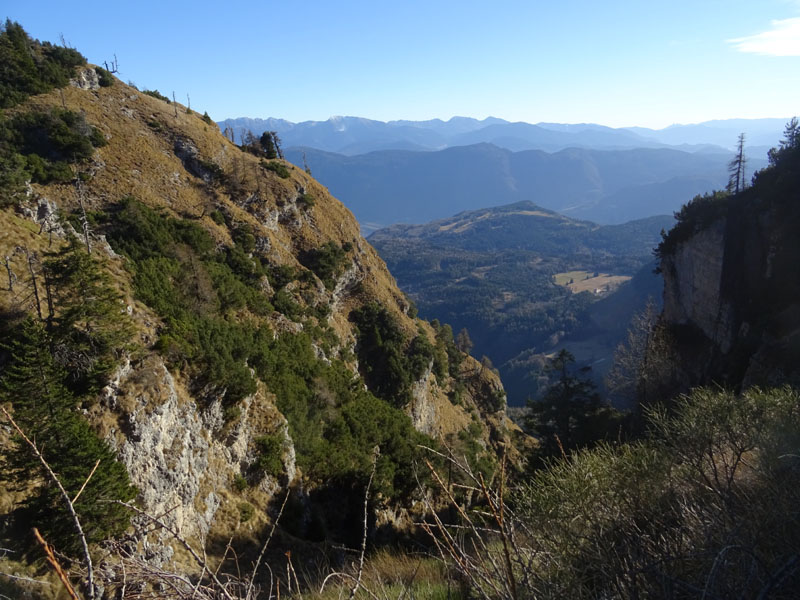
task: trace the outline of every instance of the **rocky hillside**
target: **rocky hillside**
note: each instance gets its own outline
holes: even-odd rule
[[[664,310],[656,338],[650,347],[648,362],[653,371],[645,383],[647,399],[671,397],[694,386],[716,383],[736,390],[754,385],[769,385],[798,381],[800,349],[800,274],[796,265],[800,254],[800,203],[800,147],[795,121],[788,126],[782,147],[770,152],[770,166],[755,175],[752,186],[735,195],[720,193],[697,197],[677,214],[678,224],[665,237],[659,248],[660,266],[665,281]]]
[[[134,498],[140,508],[193,540],[238,540],[245,545],[263,537],[273,500],[291,490],[286,528],[297,538],[355,544],[360,535],[364,486],[374,467],[373,533],[407,527],[420,499],[412,470],[422,446],[449,445],[489,472],[503,445],[517,434],[505,415],[505,395],[497,374],[456,350],[450,328],[421,322],[377,254],[361,236],[354,216],[309,174],[279,159],[270,159],[257,144],[240,148],[225,138],[212,121],[153,92],[138,90],[71,55],[69,86],[24,90],[6,102],[0,139],[4,167],[1,174],[0,255],[5,257],[0,305],[4,346],[0,359],[0,402],[37,440],[52,439],[53,462],[70,454],[59,443],[108,447],[125,472],[114,471],[122,499]],[[54,540],[71,538],[50,522],[59,498],[43,495],[40,479],[12,465],[26,450],[4,421],[0,435],[3,462],[0,537],[20,541],[33,524]],[[137,526],[132,549],[155,565],[186,558],[165,530],[147,535]],[[34,70],[49,60],[49,46],[28,41],[17,47]],[[89,503],[103,495],[95,475],[76,507],[87,522],[92,518]],[[89,423],[74,440],[56,434],[57,423]],[[74,496],[93,464],[72,464]],[[96,529],[94,542],[128,530],[124,523]],[[30,383],[36,379],[25,367],[37,364],[48,393]],[[99,474],[113,458],[102,458]]]

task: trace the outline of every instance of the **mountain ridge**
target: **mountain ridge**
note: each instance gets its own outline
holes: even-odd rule
[[[674,125],[658,130],[641,127],[625,127],[615,128],[589,123],[572,124],[512,122],[493,117],[480,120],[468,117],[453,117],[449,120],[433,119],[425,121],[396,120],[387,122],[350,116],[336,116],[324,121],[305,121],[296,123],[280,119],[229,118],[218,122],[222,129],[230,128],[237,140],[249,130],[258,135],[267,130],[276,130],[287,146],[304,146],[349,155],[361,154],[375,150],[398,149],[413,144],[418,150],[439,150],[449,147],[484,142],[490,142],[511,150],[539,149],[553,152],[569,147],[580,147],[596,149],[625,149],[647,147],[678,147],[686,151],[707,151],[710,147],[722,152],[732,150],[739,133],[745,132],[747,146],[771,147],[777,142],[785,119],[733,119],[725,121],[712,121],[691,125]]]
[[[588,219],[608,224],[659,214],[672,214],[689,196],[725,187],[729,154],[692,154],[668,148],[609,151],[571,148],[552,153],[536,150],[513,152],[488,143],[434,151],[417,152],[396,150],[378,151],[356,156],[348,156],[306,148],[286,148],[285,156],[296,165],[308,165],[317,178],[350,208],[366,230],[398,223],[421,223],[449,216],[457,212],[526,200],[577,219]],[[753,158],[751,162],[753,169],[767,162]],[[636,188],[643,186],[642,190],[653,194],[636,194]]]

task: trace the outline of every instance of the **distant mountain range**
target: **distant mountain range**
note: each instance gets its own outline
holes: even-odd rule
[[[691,153],[669,148],[647,148],[628,150],[600,150],[573,148],[552,153],[536,150],[515,152],[490,144],[481,144],[448,148],[439,152],[383,151],[354,156],[348,156],[307,148],[287,148],[286,158],[298,166],[307,163],[315,176],[354,213],[365,232],[396,223],[421,223],[446,217],[458,212],[528,200],[574,218],[613,224],[660,214],[671,214],[696,194],[725,187],[728,178],[727,165],[733,153]],[[766,165],[766,160],[751,158],[747,168],[751,172]]]
[[[780,139],[783,126],[788,119],[737,119],[706,122],[694,125],[675,125],[659,130],[635,127],[617,129],[594,124],[572,124],[511,122],[492,117],[481,120],[464,117],[454,117],[447,121],[436,119],[424,121],[379,121],[355,117],[332,117],[326,121],[308,121],[297,123],[275,118],[263,119],[241,118],[219,121],[220,129],[231,128],[238,142],[247,130],[259,135],[266,130],[277,131],[285,147],[302,146],[351,156],[379,150],[441,150],[449,147],[488,143],[514,151],[539,150],[554,152],[567,148],[620,149],[676,147],[681,150],[694,152],[731,150],[741,132],[745,133],[750,153],[762,155]]]

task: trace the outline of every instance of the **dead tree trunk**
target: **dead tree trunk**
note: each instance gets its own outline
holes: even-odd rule
[[[33,295],[34,295],[36,311],[40,321],[44,320],[42,314],[40,302],[40,297],[38,292],[38,288],[34,266],[34,263],[37,259],[36,253],[28,253],[26,252],[29,271],[31,276]]]

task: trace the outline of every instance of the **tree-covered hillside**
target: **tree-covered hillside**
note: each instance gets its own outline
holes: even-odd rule
[[[450,324],[456,332],[466,327],[474,344],[473,355],[487,355],[499,369],[513,405],[523,404],[527,397],[540,394],[538,378],[543,365],[542,355],[559,348],[566,337],[583,364],[598,363],[598,375],[610,367],[612,352],[621,339],[631,315],[643,307],[648,296],[661,296],[656,277],[648,276],[653,249],[658,242],[661,229],[671,227],[672,217],[658,217],[615,226],[602,226],[570,219],[526,202],[469,212],[424,225],[399,225],[376,231],[369,238],[403,288],[417,304],[422,316]],[[619,285],[643,269],[643,273],[631,284]],[[611,306],[621,310],[609,313]]]

